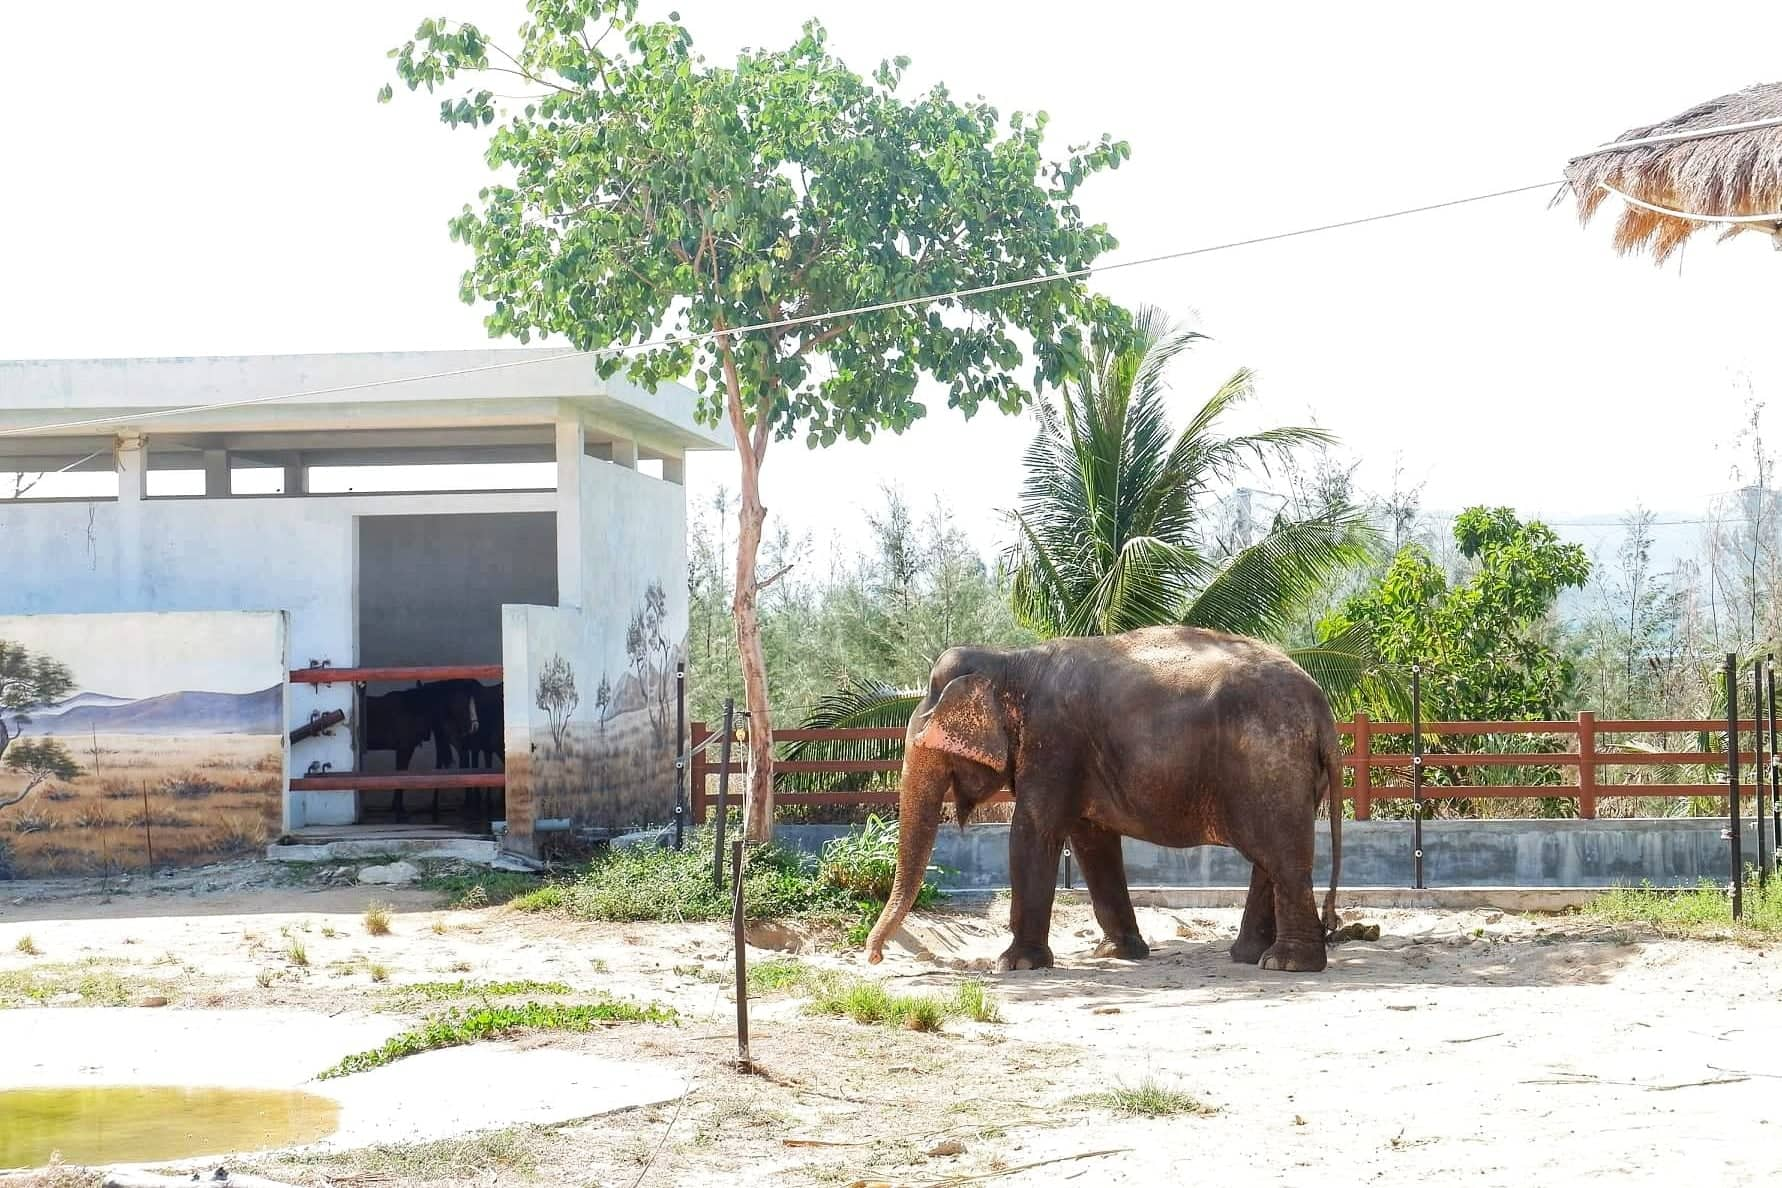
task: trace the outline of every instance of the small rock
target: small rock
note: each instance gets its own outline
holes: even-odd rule
[[[420,876],[419,868],[404,860],[386,865],[365,867],[359,871],[358,882],[362,884],[381,885],[405,885],[415,882]]]
[[[1114,1015],[1122,1013],[1120,1006],[1103,1006],[1092,1009],[1092,1014],[1097,1015]]]
[[[948,1156],[956,1156],[965,1153],[967,1149],[963,1143],[954,1139],[948,1139],[939,1143],[925,1153],[931,1157]]]
[[[169,999],[165,996],[159,995],[150,995],[142,998],[136,1003],[139,1007],[150,1008],[166,1007],[169,1003]]]

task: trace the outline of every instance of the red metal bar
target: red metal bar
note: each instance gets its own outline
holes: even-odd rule
[[[1606,719],[1597,721],[1598,733],[1652,733],[1697,732],[1724,733],[1727,725],[1726,720],[1616,720]],[[1755,728],[1751,720],[1742,718],[1740,728],[1746,730]]]
[[[1571,734],[1577,731],[1576,721],[1554,722],[1422,722],[1422,730],[1425,735],[1438,734],[1464,735],[1499,734]],[[1373,734],[1410,734],[1410,725],[1406,723],[1375,723],[1372,728]]]
[[[1710,751],[1702,752],[1600,752],[1595,758],[1599,766],[1648,766],[1686,764],[1725,766],[1727,757],[1725,752]],[[1752,751],[1740,751],[1741,764],[1756,762]]]
[[[288,781],[292,791],[359,791],[505,788],[505,772],[495,771],[466,773],[442,772],[368,773],[331,773],[293,777]]]
[[[1579,754],[1569,751],[1522,753],[1481,752],[1476,754],[1456,753],[1424,753],[1424,767],[1441,766],[1571,766],[1579,763]],[[1371,758],[1372,765],[1378,767],[1408,769],[1411,765],[1411,757],[1407,755],[1376,755]]]
[[[411,666],[387,667],[321,667],[290,670],[289,677],[291,683],[313,685],[381,681],[469,679],[499,681],[503,679],[503,665],[485,665]]]

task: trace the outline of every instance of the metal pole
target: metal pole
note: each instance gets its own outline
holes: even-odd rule
[[[1764,661],[1754,659],[1753,676],[1754,758],[1753,769],[1754,820],[1756,824],[1756,853],[1760,889],[1767,884],[1762,804],[1763,778],[1765,770],[1765,743],[1763,725],[1764,689]]]
[[[734,729],[734,699],[726,698],[724,705],[723,732],[720,742],[720,763],[719,782],[716,803],[716,819],[714,853],[714,887],[721,890],[723,886],[723,861],[727,811],[727,797],[732,736]]]
[[[152,823],[148,791],[145,780],[141,784],[144,812],[143,816],[147,857],[147,870],[152,876],[154,869],[152,842]]]
[[[1770,789],[1772,824],[1770,855],[1773,863],[1782,873],[1782,758],[1778,745],[1778,711],[1776,690],[1775,659],[1772,653],[1767,657],[1768,681],[1768,708],[1771,760],[1770,773]],[[1760,811],[1759,830],[1762,825]]]
[[[1414,889],[1424,888],[1424,857],[1422,824],[1423,814],[1422,784],[1423,780],[1423,764],[1421,732],[1420,665],[1412,665],[1412,724],[1413,836]]]
[[[749,1037],[746,949],[744,931],[743,858],[745,842],[740,838],[732,844],[732,918],[735,961],[735,997],[737,1009],[737,1047],[736,1070],[741,1073],[752,1073]]]
[[[685,818],[686,814],[686,788],[687,764],[689,755],[685,716],[685,662],[677,662],[676,673],[676,736],[674,827],[674,847],[677,852],[683,848]]]
[[[1739,736],[1737,707],[1738,661],[1736,653],[1728,653],[1725,662],[1725,683],[1727,695],[1727,756],[1729,791],[1728,808],[1730,854],[1732,915],[1735,921],[1742,918],[1742,840],[1740,822],[1740,809]]]

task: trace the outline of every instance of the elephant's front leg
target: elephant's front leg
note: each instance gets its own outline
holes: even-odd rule
[[[1055,963],[1049,944],[1050,922],[1063,839],[1059,830],[1039,823],[1032,812],[1023,812],[1019,804],[1010,831],[1011,929],[1014,941],[997,960],[997,972],[1051,967]]]
[[[1103,939],[1094,951],[1094,956],[1139,959],[1148,956],[1149,949],[1139,930],[1127,883],[1119,834],[1083,819],[1070,833],[1072,852],[1077,859],[1098,921],[1103,931]]]

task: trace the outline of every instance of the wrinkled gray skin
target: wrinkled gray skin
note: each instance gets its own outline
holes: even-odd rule
[[[1067,638],[1020,650],[954,648],[936,661],[926,696],[910,718],[900,792],[900,853],[894,888],[867,944],[873,963],[914,902],[930,859],[944,799],[956,795],[961,820],[1002,788],[1013,790],[1015,803],[1010,835],[1013,942],[997,961],[998,971],[1052,966],[1048,935],[1060,850],[1068,840],[1104,933],[1096,956],[1146,957],[1128,890],[1119,841],[1125,835],[1169,847],[1229,844],[1253,863],[1253,874],[1232,959],[1278,971],[1324,970],[1340,861],[1340,811],[1332,813],[1332,878],[1321,921],[1311,883],[1316,812],[1321,798],[1340,806],[1341,760],[1336,726],[1324,692],[1283,653],[1259,641],[1191,628],[1160,627],[1103,637]]]

